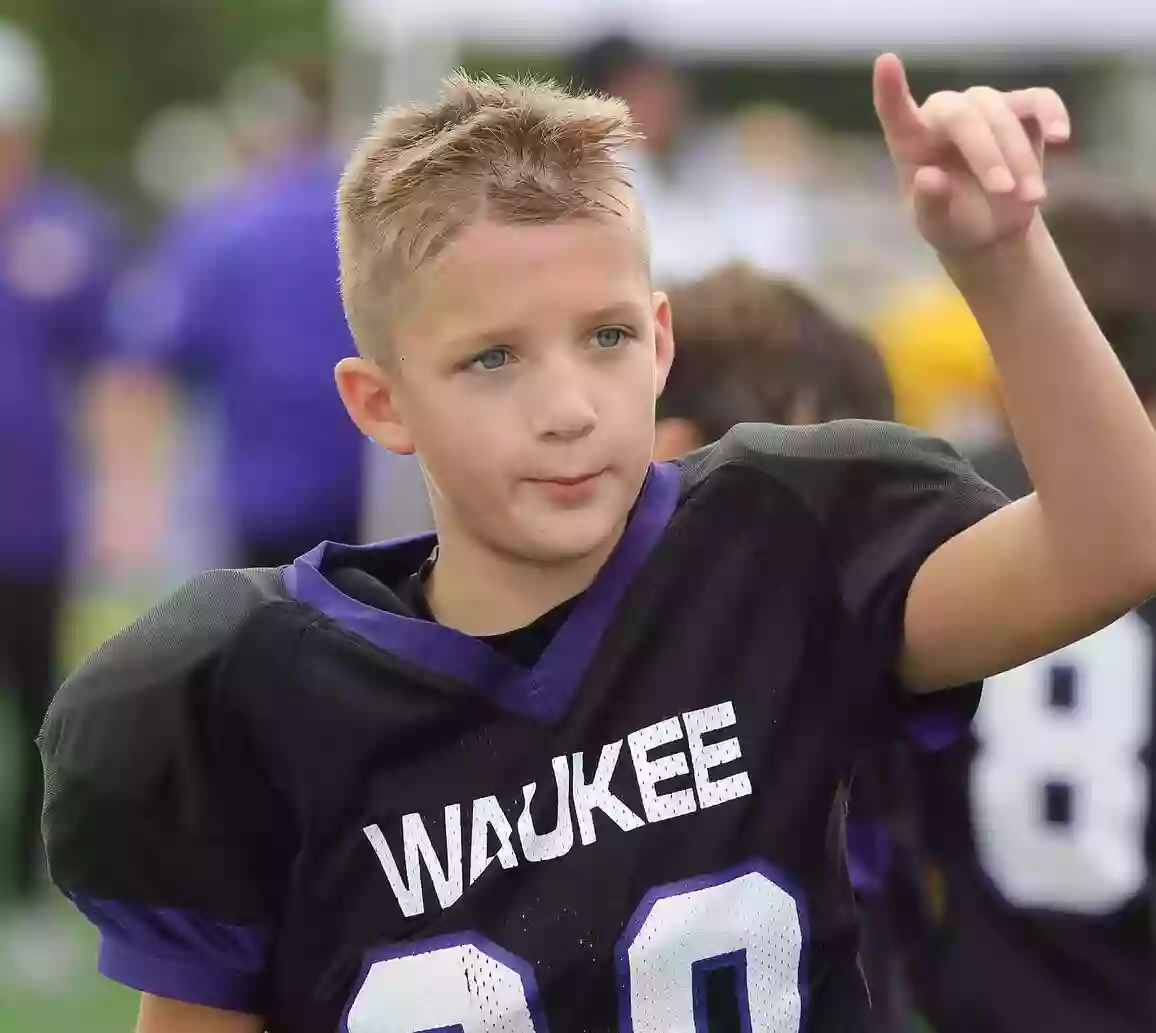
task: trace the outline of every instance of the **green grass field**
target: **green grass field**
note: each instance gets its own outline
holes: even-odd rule
[[[70,981],[67,990],[49,992],[19,991],[0,988],[0,1033],[131,1033],[135,1019],[135,994],[101,979],[92,970],[80,977]],[[77,938],[90,945],[94,957],[96,939],[90,935],[82,922],[77,922]]]
[[[60,919],[68,957],[75,957],[76,965],[62,971],[59,978],[42,987],[20,985],[0,972],[0,1033],[129,1033],[134,1027],[137,995],[100,978],[95,971],[96,937],[89,925],[61,898]],[[132,606],[107,599],[75,603],[66,621],[64,665],[70,665],[102,639],[133,617]],[[13,790],[9,768],[0,761],[0,841],[9,841]],[[0,758],[10,757],[15,734],[9,700],[0,691]],[[0,853],[0,886],[9,886],[8,853]],[[0,908],[0,923],[4,922],[7,913]],[[0,925],[0,940],[6,930]]]

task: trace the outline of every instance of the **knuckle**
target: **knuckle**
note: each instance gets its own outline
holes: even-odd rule
[[[974,91],[969,91],[969,98],[972,104],[989,119],[1003,120],[1011,116],[1012,108],[1008,95],[989,87],[978,87]]]
[[[984,85],[980,85],[971,87],[965,91],[965,95],[969,100],[979,103],[990,103],[993,101],[999,101],[1004,96],[1001,92],[992,87]]]
[[[924,104],[924,111],[930,115],[940,118],[946,118],[950,117],[967,104],[963,95],[954,91],[940,91],[929,95]]]
[[[942,126],[950,131],[957,131],[972,125],[980,119],[980,115],[975,105],[966,97],[962,94],[954,93],[949,94],[945,93],[936,101],[935,106],[932,110],[933,115]]]

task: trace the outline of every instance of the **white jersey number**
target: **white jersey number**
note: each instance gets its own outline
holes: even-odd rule
[[[796,900],[755,864],[740,872],[658,889],[648,894],[624,930],[616,951],[622,1033],[706,1033],[704,976],[727,965],[733,969],[743,1029],[756,1033],[799,1033],[803,995],[799,983],[804,928]],[[416,942],[373,960],[341,1028],[343,1033],[413,1033],[448,1030],[464,1033],[548,1033],[532,969],[527,963],[478,936]]]
[[[971,769],[971,814],[975,845],[983,868],[1000,893],[1014,906],[1092,915],[1113,912],[1141,892],[1146,879],[1144,840],[1150,781],[1141,757],[1152,730],[1152,633],[1140,617],[1131,613],[1101,631],[1051,655],[988,680],[974,726],[980,749]]]

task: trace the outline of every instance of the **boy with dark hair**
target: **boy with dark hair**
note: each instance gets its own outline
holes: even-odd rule
[[[928,695],[1021,664],[1101,625],[1156,589],[1156,435],[1072,283],[1040,218],[1043,142],[1068,139],[1068,114],[1054,92],[973,90],[913,101],[899,60],[887,55],[875,66],[875,101],[892,156],[920,228],[976,311],[1001,364],[1010,408],[1041,493],[1009,506],[946,446],[884,423],[847,422],[806,429],[747,424],[682,463],[652,463],[655,405],[674,357],[670,302],[650,287],[644,219],[616,153],[634,135],[623,104],[532,83],[454,78],[436,105],[386,111],[347,167],[338,201],[344,306],[361,354],[337,365],[338,390],[360,430],[395,452],[419,455],[438,533],[367,548],[325,543],[287,567],[205,574],[98,652],[60,691],[41,737],[50,782],[44,823],[55,880],[103,931],[102,970],[143,992],[140,1033],[473,1031],[694,1030],[712,1025],[792,1033],[862,1029],[867,1012],[842,842],[842,796],[853,760],[918,700],[937,709],[953,697]],[[706,1000],[729,1002],[729,1016],[706,1015]]]
[[[1108,627],[1055,653],[990,679],[972,730],[946,748],[917,756],[923,836],[937,895],[938,920],[918,957],[923,1010],[940,1033],[1027,1033],[1044,1028],[1055,1033],[1143,1033],[1156,1025],[1156,884],[1153,880],[1156,828],[1153,757],[1156,678],[1154,639],[1156,608],[1147,602]],[[1072,200],[1049,211],[1048,225],[1078,287],[1149,414],[1156,416],[1156,217],[1144,208]],[[1013,498],[1031,493],[1029,474],[1013,442],[978,456],[975,466]]]
[[[893,397],[882,359],[867,337],[840,322],[796,286],[744,264],[732,264],[669,292],[670,305],[677,314],[678,353],[657,406],[660,458],[673,458],[721,438],[737,423],[807,424],[850,418],[893,420]]]

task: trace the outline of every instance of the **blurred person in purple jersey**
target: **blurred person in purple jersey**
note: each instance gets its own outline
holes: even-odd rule
[[[353,350],[338,296],[334,233],[334,199],[340,168],[326,141],[328,98],[327,73],[318,60],[296,59],[282,66],[297,90],[297,103],[282,106],[266,120],[250,111],[237,127],[251,167],[239,180],[175,213],[152,249],[118,291],[112,319],[120,362],[110,381],[109,395],[133,399],[132,418],[122,421],[120,439],[109,443],[105,547],[113,561],[148,559],[144,543],[155,545],[161,520],[153,520],[143,533],[125,533],[125,498],[138,498],[137,515],[164,510],[157,497],[167,493],[168,452],[145,457],[136,442],[162,439],[155,431],[172,415],[176,382],[202,386],[216,401],[220,416],[221,490],[227,528],[242,563],[259,567],[288,561],[319,539],[355,540],[361,504],[361,445],[337,398],[326,387],[333,363]],[[296,417],[287,425],[279,415],[291,408]]]
[[[1106,628],[1056,653],[990,679],[969,736],[914,755],[920,831],[927,862],[925,890],[931,924],[915,956],[921,1008],[939,1033],[1083,1033],[1144,1033],[1156,1028],[1156,769],[1153,759],[1156,706],[1156,606],[1150,601]],[[1113,204],[1081,195],[1057,204],[1047,215],[1052,234],[1081,292],[1149,413],[1156,419],[1156,214],[1132,202]],[[1019,453],[1010,439],[974,456],[976,470],[1014,499],[1033,490]]]
[[[837,319],[796,286],[737,262],[670,291],[671,304],[677,311],[678,351],[657,410],[656,459],[674,459],[720,438],[738,423],[814,424],[842,419],[894,420],[894,396],[882,357],[867,336]],[[891,786],[887,749],[864,760],[852,783],[847,824],[850,873],[862,917],[861,957],[872,1000],[872,1031],[894,1033],[907,1029],[911,1014],[897,954],[892,920],[897,867],[908,862],[894,824],[896,799]]]
[[[39,831],[42,774],[34,742],[55,682],[58,622],[67,569],[73,557],[79,515],[73,511],[83,493],[77,489],[80,465],[71,445],[82,427],[80,388],[92,366],[107,353],[103,314],[119,248],[119,235],[112,215],[77,185],[39,167],[39,141],[51,107],[47,74],[37,43],[13,26],[0,20],[0,484],[0,689],[14,693],[20,720],[16,749],[18,812],[16,838],[4,848],[14,850],[14,892],[19,906],[33,902],[42,861]]]

